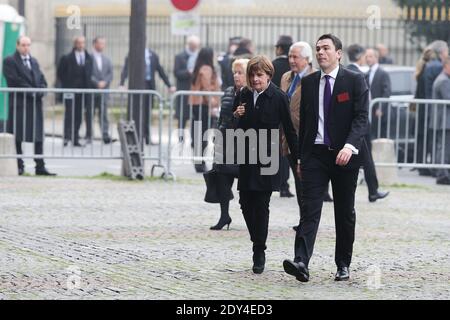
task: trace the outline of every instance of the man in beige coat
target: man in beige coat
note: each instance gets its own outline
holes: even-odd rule
[[[289,95],[291,116],[292,121],[297,134],[299,133],[300,117],[301,83],[302,78],[316,71],[312,68],[313,54],[311,46],[305,42],[297,42],[292,45],[289,51],[289,58],[290,70],[282,76],[280,88]],[[291,156],[284,133],[282,136],[282,142],[283,156],[287,156],[295,179],[297,199],[301,214],[301,182],[296,172],[297,161]]]

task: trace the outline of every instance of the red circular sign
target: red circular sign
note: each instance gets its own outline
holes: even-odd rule
[[[184,11],[189,11],[195,8],[198,4],[200,0],[171,0],[172,4],[179,10]]]

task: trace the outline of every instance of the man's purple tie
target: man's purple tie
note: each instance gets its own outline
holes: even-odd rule
[[[332,94],[330,80],[328,79],[332,78],[328,75],[325,75],[325,81],[326,79],[324,94],[324,103],[323,101],[324,107],[324,144],[328,146],[329,147],[331,147],[331,141],[328,129],[329,129],[329,119],[331,112],[331,100]]]

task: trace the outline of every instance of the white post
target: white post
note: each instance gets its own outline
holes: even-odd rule
[[[13,135],[5,133],[0,133],[0,155],[16,155],[15,139]],[[16,159],[6,159],[0,158],[0,177],[14,176],[18,176],[18,165]]]

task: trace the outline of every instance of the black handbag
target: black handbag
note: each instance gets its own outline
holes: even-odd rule
[[[217,190],[217,171],[213,169],[203,174],[206,185],[206,192],[204,201],[208,203],[220,203],[220,201]]]
[[[218,175],[219,173],[214,169],[211,170],[203,174],[204,179],[206,184],[206,192],[204,201],[208,203],[212,203],[214,204],[223,202],[222,201],[223,196],[219,195],[218,179]],[[230,192],[230,199],[227,200],[233,200],[234,196],[232,192]]]

